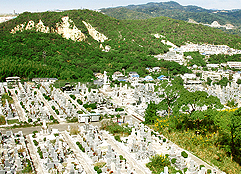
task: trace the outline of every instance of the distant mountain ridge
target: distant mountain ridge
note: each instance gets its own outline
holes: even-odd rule
[[[229,24],[239,27],[241,26],[241,9],[229,10],[215,10],[207,9],[193,5],[183,6],[178,3],[173,1],[167,2],[151,2],[146,4],[136,5],[121,6],[121,7],[101,9],[101,12],[105,13],[105,14],[118,19],[146,19],[154,17],[164,16],[169,17],[175,19],[187,21],[190,19],[192,19],[199,23],[204,23],[210,24],[214,21],[218,21],[218,23],[222,25]]]

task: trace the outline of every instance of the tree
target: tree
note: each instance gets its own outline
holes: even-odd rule
[[[120,114],[117,114],[116,116],[117,120],[117,124],[120,117],[121,118]]]
[[[147,110],[146,108],[144,119],[145,117],[145,123],[148,124],[154,124],[154,123],[157,119],[158,117],[156,113],[157,111],[157,104],[156,106],[155,102],[150,101],[150,103],[148,105]]]
[[[173,80],[171,83],[166,81],[162,82],[160,86],[162,95],[161,93],[160,97],[164,99],[158,104],[159,108],[157,109],[162,109],[167,111],[168,115],[168,117],[170,116],[170,112],[173,110],[177,111],[174,108],[179,105],[178,104],[177,101],[180,96],[182,90],[184,90],[183,86],[179,84],[181,83],[181,81],[177,81]]]
[[[234,112],[235,113],[231,115],[231,118],[229,123],[230,127],[231,137],[231,152],[233,156],[238,155],[240,159],[240,149],[236,147],[240,147],[241,143],[241,108],[240,108]]]
[[[210,86],[211,86],[212,81],[208,76],[206,84]]]
[[[223,106],[218,98],[213,96],[208,96],[208,94],[206,92],[202,91],[188,92],[190,91],[183,91],[181,95],[178,100],[179,105],[183,112],[187,112],[188,114],[184,121],[186,123],[191,122],[194,124],[195,122],[196,130],[199,131],[200,127],[200,125],[205,118],[205,116],[203,112],[202,111],[202,107],[205,107],[206,105],[206,109],[215,109],[213,108],[219,109],[223,108]]]
[[[226,146],[228,145],[230,148],[229,152],[234,160],[240,164],[241,164],[241,148],[240,150],[241,144],[241,108],[237,109],[239,110],[234,111],[233,109],[228,111],[222,112],[219,113],[216,117],[216,124],[221,130],[222,139],[221,144],[224,144],[222,145]]]
[[[241,84],[241,79],[238,79],[236,83],[239,84]]]

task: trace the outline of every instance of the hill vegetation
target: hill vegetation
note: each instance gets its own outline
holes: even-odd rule
[[[166,39],[179,46],[188,42],[198,43],[223,44],[235,48],[241,49],[241,41],[240,37],[229,35],[219,30],[199,25],[190,24],[186,22],[163,17],[139,20],[120,20],[110,17],[98,12],[87,10],[71,10],[73,11],[55,12],[32,13],[25,12],[14,19],[4,23],[0,24],[0,51],[1,61],[0,80],[3,81],[8,76],[19,76],[23,78],[44,77],[56,77],[60,79],[77,79],[80,81],[88,81],[93,78],[93,72],[103,72],[104,70],[110,73],[124,69],[128,72],[131,71],[136,71],[143,77],[146,73],[146,67],[161,66],[165,72],[168,68],[172,74],[191,72],[186,67],[173,62],[158,61],[153,55],[164,53],[168,51],[169,46],[162,43],[161,40],[154,37],[156,33],[163,35]],[[78,29],[88,37],[83,42],[76,42],[69,39],[65,39],[55,33],[42,33],[31,30],[28,30],[14,34],[9,31],[18,25],[32,20],[37,24],[41,18],[44,25],[55,28],[57,23],[61,22],[62,16],[68,16],[74,23]],[[101,43],[93,39],[89,34],[87,29],[83,23],[83,20],[89,23],[98,31],[109,37],[106,41]],[[109,52],[102,51],[99,44],[112,47]]]
[[[231,24],[237,27],[236,29],[232,30],[224,30],[229,33],[240,34],[241,20],[241,10],[228,10],[222,11],[205,9],[200,7],[191,5],[183,6],[178,3],[173,1],[167,2],[151,2],[146,4],[136,5],[130,5],[123,7],[109,8],[101,9],[101,11],[107,15],[119,19],[145,19],[162,16],[169,17],[175,19],[187,21],[191,19],[199,23],[210,24],[214,21],[218,21],[220,25]]]
[[[101,9],[101,11],[110,16],[114,17],[118,19],[135,19],[137,15],[138,16],[141,16],[141,19],[145,19],[149,18],[162,16],[171,17],[171,18],[181,20],[188,21],[189,19],[190,18],[200,23],[207,23],[211,24],[213,21],[217,21],[222,25],[229,23],[230,23],[236,26],[241,26],[241,21],[240,23],[241,15],[241,10],[228,10],[222,11],[205,9],[200,7],[191,5],[185,6],[183,6],[178,3],[173,1],[168,1],[170,2],[151,2],[146,4],[136,5],[130,5],[123,7],[109,8]],[[129,15],[132,14],[132,16]],[[127,17],[130,16],[129,18]]]

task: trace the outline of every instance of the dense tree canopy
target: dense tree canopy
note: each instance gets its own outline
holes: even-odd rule
[[[126,72],[135,71],[141,76],[145,76],[146,72],[146,67],[153,67],[157,66],[162,67],[164,71],[168,69],[171,75],[190,72],[186,67],[174,62],[158,61],[153,55],[165,53],[169,50],[169,46],[163,44],[160,39],[155,38],[153,34],[159,33],[175,44],[180,45],[190,41],[194,43],[209,43],[226,44],[235,48],[241,48],[241,38],[225,34],[225,33],[208,27],[195,25],[180,21],[164,17],[154,18],[146,20],[118,20],[97,12],[89,10],[73,10],[59,13],[55,12],[33,13],[26,12],[20,15],[15,19],[0,24],[0,53],[1,59],[4,63],[0,65],[1,69],[0,74],[1,81],[7,76],[34,77],[57,77],[61,79],[77,79],[80,81],[88,81],[93,78],[93,72],[103,72],[104,70],[110,73],[124,69]],[[69,16],[73,21],[78,29],[80,29],[87,37],[86,41],[76,42],[62,38],[61,36],[54,33],[42,33],[29,30],[10,35],[10,30],[19,24],[26,24],[29,20],[33,20],[37,24],[41,18],[45,26],[54,27],[60,22],[62,16]],[[109,45],[112,49],[108,52],[103,52],[100,48],[100,43],[95,40],[88,34],[88,30],[82,22],[83,20],[89,23],[98,31],[109,38],[101,44],[104,46]]]

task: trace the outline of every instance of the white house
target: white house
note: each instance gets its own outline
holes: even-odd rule
[[[227,62],[227,64],[230,68],[241,69],[241,62]]]

